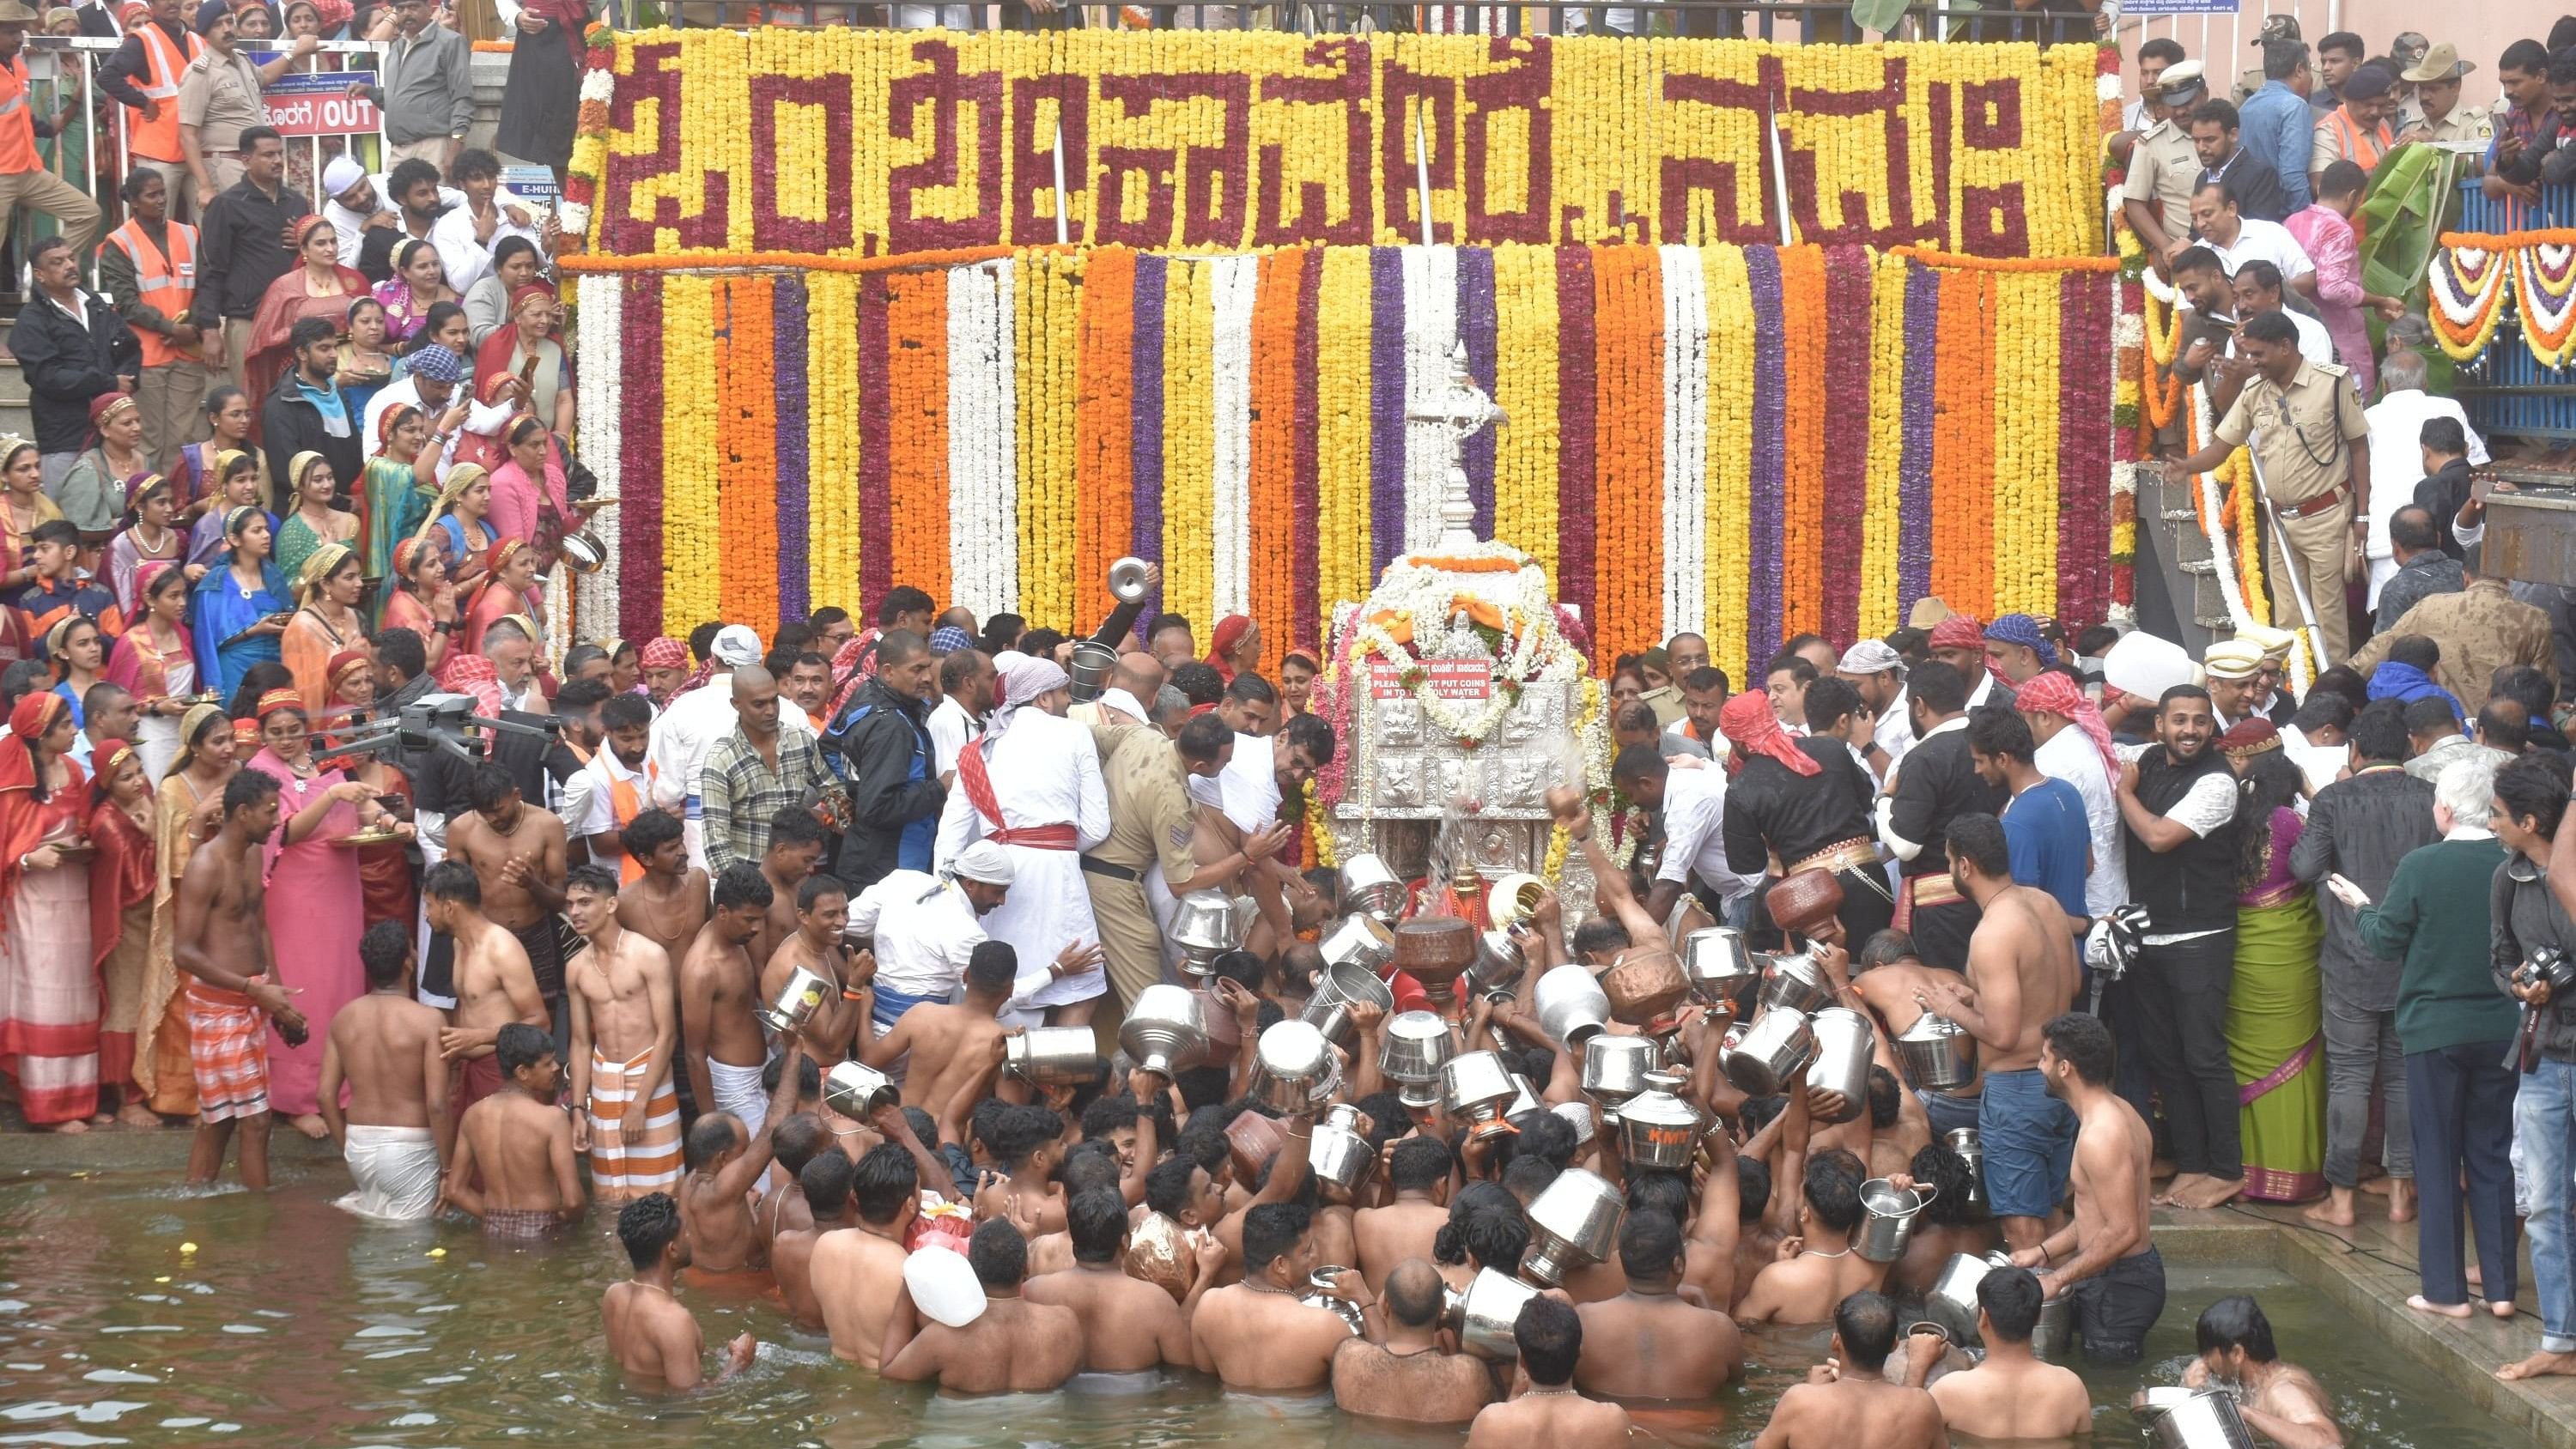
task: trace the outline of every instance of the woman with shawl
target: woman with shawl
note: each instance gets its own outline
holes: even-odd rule
[[[355,553],[345,544],[327,543],[309,555],[298,575],[298,608],[280,636],[281,659],[294,679],[294,686],[308,713],[320,717],[331,697],[329,663],[339,652],[365,644],[365,624],[356,607],[363,586]]]
[[[2318,963],[2324,928],[2310,888],[2291,873],[2291,854],[2305,823],[2295,807],[2304,777],[2281,749],[2278,731],[2269,720],[2258,718],[2233,726],[2217,742],[2240,779],[2237,921],[2233,979],[2228,995],[2225,1037],[2239,1092],[2244,1196],[2259,1201],[2298,1203],[2324,1194],[2326,1075],[2322,1054],[2322,986]]]
[[[187,557],[189,564],[204,569],[218,568],[229,545],[224,536],[224,519],[236,508],[261,505],[261,477],[256,452],[227,450],[216,453],[209,461],[214,495],[190,531]],[[261,506],[273,538],[281,521]]]
[[[242,362],[245,389],[255,405],[266,400],[293,359],[288,339],[296,323],[310,316],[328,320],[336,335],[347,330],[347,310],[355,299],[369,294],[365,276],[339,262],[337,232],[327,218],[317,213],[301,218],[289,226],[288,247],[299,262],[268,285],[253,316],[251,334]]]
[[[159,474],[144,474],[136,481],[129,497],[125,524],[108,543],[104,556],[104,579],[116,600],[120,614],[129,622],[140,617],[144,609],[137,576],[142,566],[149,562],[182,563],[188,539],[175,525],[177,510],[174,486]]]
[[[1258,624],[1246,615],[1228,615],[1219,621],[1213,632],[1205,661],[1217,669],[1230,686],[1238,673],[1256,669],[1260,658],[1261,644]]]
[[[175,965],[174,936],[178,878],[190,856],[218,828],[222,788],[238,766],[233,722],[213,703],[193,704],[179,723],[180,748],[156,791],[153,839],[155,864],[149,949],[133,1062],[135,1080],[155,1112],[173,1116],[193,1115],[198,1111],[184,984]]]
[[[115,1089],[120,1100],[116,1119],[130,1126],[156,1128],[161,1124],[146,1103],[133,1071],[147,975],[155,872],[152,791],[135,748],[121,739],[100,742],[87,838],[97,851],[88,865],[91,944],[103,998],[98,1070],[101,1084]]]
[[[301,1047],[273,1034],[270,1044],[271,1106],[309,1138],[327,1134],[319,1112],[318,1084],[324,1041],[335,1011],[364,991],[357,946],[363,930],[363,896],[356,854],[334,843],[368,827],[385,814],[369,787],[313,760],[308,714],[293,689],[270,690],[257,705],[261,747],[248,766],[277,780],[282,790],[280,834],[263,848],[268,880],[266,911],[277,975],[311,1026]]]
[[[157,561],[144,564],[138,572],[142,610],[118,639],[109,659],[105,679],[129,691],[139,709],[134,742],[147,780],[158,783],[179,753],[180,722],[199,686],[193,648],[185,617],[189,599],[189,576],[177,565]]]
[[[363,545],[362,575],[377,586],[372,612],[381,618],[402,575],[392,562],[396,545],[412,537],[428,517],[440,493],[437,472],[445,444],[432,437],[426,415],[418,406],[396,405],[378,416],[379,450],[366,461],[357,493]]]
[[[479,393],[497,378],[521,378],[529,390],[519,405],[555,433],[570,435],[574,421],[573,371],[563,346],[554,336],[559,304],[553,290],[539,282],[517,288],[509,298],[511,325],[496,329],[482,341],[474,359]]]
[[[274,531],[274,552],[279,567],[291,580],[299,576],[305,560],[318,548],[329,543],[347,544],[355,538],[359,524],[354,515],[332,507],[340,484],[329,462],[318,452],[306,451],[295,454],[288,464],[288,478],[280,484],[286,495],[278,499],[285,516]]]
[[[517,537],[503,537],[491,550],[492,571],[472,592],[466,603],[460,646],[467,653],[481,653],[484,633],[495,621],[516,615],[534,620],[543,606],[534,589],[536,562],[532,550]],[[543,639],[542,631],[530,630],[531,639]]]
[[[81,840],[89,812],[87,777],[69,754],[77,734],[68,705],[49,690],[22,696],[9,714],[10,735],[0,741],[0,909],[6,912],[6,932],[0,936],[0,1067],[16,1082],[19,1109],[30,1127],[77,1134],[97,1118],[101,1008],[97,965],[91,946],[87,845]]]
[[[394,342],[408,341],[426,327],[433,307],[443,302],[461,307],[461,298],[448,283],[436,246],[425,240],[414,239],[403,242],[394,253],[395,274],[373,288],[373,296],[384,307],[387,339]]]
[[[449,468],[427,522],[416,536],[436,539],[446,555],[449,579],[462,590],[479,580],[488,569],[489,552],[500,540],[499,532],[488,520],[491,504],[491,485],[487,472],[479,465],[460,461]]]
[[[411,629],[423,642],[428,669],[435,675],[450,647],[460,617],[455,589],[448,581],[445,557],[435,543],[412,537],[395,546],[392,558],[396,584],[386,599],[380,627]]]
[[[90,550],[104,546],[128,509],[129,483],[149,472],[151,460],[143,445],[142,414],[132,395],[108,392],[92,399],[89,406],[93,445],[78,454],[52,494],[65,515],[83,531],[84,566],[91,561]]]
[[[0,589],[15,589],[33,580],[34,572],[26,557],[35,527],[65,515],[43,489],[41,457],[34,442],[0,435],[0,493]]]
[[[228,698],[252,664],[281,658],[280,638],[293,609],[293,599],[284,575],[270,558],[272,536],[267,516],[255,507],[237,507],[224,516],[222,533],[229,547],[222,567],[212,569],[194,585],[191,604],[195,660],[208,674],[204,684]]]

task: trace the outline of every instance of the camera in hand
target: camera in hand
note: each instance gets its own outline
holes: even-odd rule
[[[2516,985],[2527,990],[2543,984],[2547,985],[2553,998],[2566,996],[2576,985],[2576,959],[2571,959],[2563,949],[2551,946],[2538,947],[2514,973],[2513,980]]]

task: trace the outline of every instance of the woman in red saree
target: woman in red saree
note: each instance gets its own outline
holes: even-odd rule
[[[562,343],[555,338],[561,305],[551,287],[532,282],[513,291],[509,300],[510,324],[496,329],[485,338],[475,355],[475,375],[479,393],[491,402],[490,386],[496,379],[519,378],[526,383],[526,395],[518,401],[518,410],[532,414],[551,432],[570,435],[574,422],[574,391],[572,367]]]
[[[1260,658],[1261,644],[1258,624],[1246,615],[1228,615],[1219,621],[1213,632],[1205,662],[1215,667],[1230,685],[1239,672],[1255,669]]]
[[[515,614],[537,619],[543,606],[535,591],[536,561],[533,551],[517,536],[504,536],[490,551],[491,571],[466,602],[460,647],[467,653],[481,653],[483,635],[493,622]],[[542,640],[542,632],[530,637]]]
[[[119,1097],[117,1120],[135,1128],[161,1126],[134,1077],[135,1046],[144,1011],[155,882],[152,788],[133,745],[107,740],[97,751],[88,838],[96,850],[89,867],[89,906],[92,948],[103,997],[98,1079]]]
[[[251,336],[242,362],[246,390],[256,412],[293,359],[287,341],[295,323],[309,316],[330,320],[336,333],[345,333],[349,304],[370,291],[361,273],[339,263],[337,233],[327,218],[315,213],[292,224],[290,247],[300,262],[269,284],[253,317]]]
[[[21,1113],[29,1125],[43,1130],[82,1133],[97,1117],[101,1009],[97,964],[91,949],[87,848],[80,839],[89,811],[86,774],[68,755],[77,734],[67,701],[48,690],[22,696],[10,713],[10,736],[0,740],[0,911],[5,911],[5,931],[0,931],[0,1069],[15,1081]]]
[[[365,925],[391,919],[409,925],[414,921],[414,883],[405,840],[390,840],[357,848]],[[328,667],[332,708],[343,718],[351,718],[374,705],[376,693],[370,657],[363,649],[348,649],[332,657]],[[377,800],[395,819],[410,819],[413,794],[407,773],[377,756],[353,756],[344,764],[348,777],[366,784]],[[387,797],[399,797],[400,805],[390,804]]]

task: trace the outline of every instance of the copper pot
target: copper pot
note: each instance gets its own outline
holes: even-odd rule
[[[1612,1018],[1628,1025],[1645,1026],[1671,1014],[1687,996],[1690,989],[1678,956],[1668,948],[1657,947],[1625,952],[1598,979],[1610,1001]]]
[[[1771,920],[1783,930],[1796,934],[1810,934],[1837,914],[1843,901],[1843,888],[1835,874],[1820,867],[1795,872],[1770,887],[1764,899]]]
[[[1287,1140],[1287,1130],[1282,1121],[1248,1109],[1239,1115],[1225,1130],[1237,1180],[1248,1184],[1258,1179],[1263,1167],[1281,1148]]]

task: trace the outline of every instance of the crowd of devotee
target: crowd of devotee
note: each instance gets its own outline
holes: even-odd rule
[[[1244,1392],[1327,1395],[1350,1415],[1464,1424],[1474,1445],[1619,1443],[1630,1402],[1709,1399],[1744,1371],[1744,1326],[1827,1327],[1831,1356],[1781,1399],[1760,1443],[1906,1445],[2082,1433],[2094,1407],[2068,1362],[2137,1363],[2167,1304],[2156,1222],[2241,1201],[2298,1205],[2315,1225],[2414,1224],[2423,1314],[2513,1318],[2527,1233],[2539,1332],[2502,1378],[2575,1373],[2576,851],[2552,851],[2570,796],[2570,599],[2482,572],[2487,448],[2405,345],[2371,343],[2350,226],[2365,170],[2397,140],[2488,137],[2486,184],[2508,197],[2563,179],[2576,94],[2576,21],[2504,52],[2496,108],[2464,113],[2455,47],[2266,28],[2248,97],[2218,100],[2231,64],[2145,46],[2125,210],[2189,309],[2174,373],[2210,390],[2217,443],[2253,442],[2285,522],[2274,544],[2308,601],[2195,654],[2152,634],[1919,604],[1884,638],[1768,640],[1735,680],[1693,633],[1607,661],[1612,806],[1645,843],[1619,860],[1577,791],[1548,797],[1589,896],[1539,890],[1492,933],[1456,880],[1387,892],[1313,859],[1305,801],[1346,741],[1308,706],[1320,652],[1290,621],[1150,614],[1133,599],[1081,620],[983,616],[907,585],[797,618],[705,621],[686,636],[548,643],[587,481],[569,446],[575,365],[549,274],[554,232],[438,114],[426,73],[386,72],[399,153],[383,175],[335,155],[300,195],[273,130],[219,119],[241,12],[131,6],[147,104],[115,229],[57,196],[62,231],[30,249],[35,295],[9,337],[32,387],[33,439],[0,439],[0,1068],[30,1131],[192,1132],[186,1184],[269,1187],[277,1133],[335,1144],[351,1213],[391,1222],[465,1214],[498,1241],[612,1233],[634,1265],[599,1301],[609,1352],[635,1383],[686,1392],[744,1370],[758,1343],[704,1344],[679,1269],[768,1274],[788,1315],[855,1371],[977,1394],[1205,1374]],[[2339,1445],[2331,1387],[2286,1359],[2256,1301],[2230,1296],[2200,1314],[2187,1387],[2228,1386],[2249,1426],[2281,1445]],[[423,53],[460,41],[417,0],[368,22]],[[1193,958],[1179,918],[1213,895],[1233,943]],[[25,107],[0,116],[0,170],[36,136]],[[1425,957],[1472,936],[1473,989]],[[1079,691],[1069,665],[1084,640],[1117,656]],[[412,724],[449,695],[485,724]],[[2294,627],[2325,667],[2294,689]],[[27,28],[0,0],[0,54]]]

